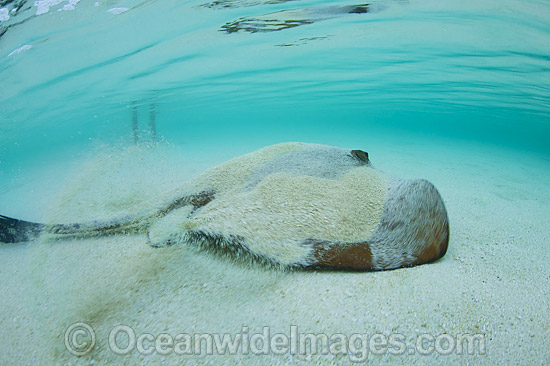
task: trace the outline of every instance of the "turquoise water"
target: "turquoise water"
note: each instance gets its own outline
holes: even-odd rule
[[[401,333],[412,343],[420,333],[451,335],[481,332],[487,339],[486,355],[368,355],[374,364],[550,364],[548,336],[550,277],[550,227],[550,1],[527,0],[391,0],[370,2],[295,0],[167,0],[147,1],[115,0],[0,0],[0,214],[36,222],[72,223],[123,217],[155,208],[175,190],[185,186],[182,182],[214,165],[264,146],[287,141],[315,142],[368,151],[375,168],[398,178],[430,180],[438,189],[447,207],[451,234],[447,255],[435,263],[402,270],[371,273],[277,271],[240,265],[181,246],[151,250],[146,235],[140,235],[0,245],[0,364],[42,365],[191,364],[347,364],[350,357],[253,355],[188,357],[142,356],[135,352],[125,358],[108,351],[107,332],[118,324],[132,325],[139,333],[222,332],[232,334],[249,325],[251,334],[266,324],[283,333],[293,324],[306,332],[334,334]],[[88,355],[77,358],[68,353],[62,339],[68,325],[85,320],[98,331],[98,346]],[[156,141],[151,134],[151,109],[154,117]]]
[[[132,108],[136,105],[140,129],[148,130],[149,108],[154,104],[158,138],[177,144],[190,144],[197,147],[236,143],[244,153],[268,143],[293,140],[338,144],[347,137],[371,136],[374,131],[458,138],[550,153],[550,4],[546,1],[375,1],[364,11],[351,12],[361,2],[258,0],[226,1],[84,1],[35,1],[2,3],[0,50],[0,148],[2,181],[7,184],[30,163],[86,151],[100,144],[132,143]]]

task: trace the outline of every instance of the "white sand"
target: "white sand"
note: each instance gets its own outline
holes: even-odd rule
[[[154,249],[147,246],[145,236],[118,237],[49,243],[38,242],[0,246],[0,275],[2,279],[0,302],[0,364],[77,365],[124,365],[144,364],[185,365],[351,364],[350,354],[330,355],[256,355],[239,352],[235,355],[141,355],[136,351],[124,356],[114,354],[108,348],[108,334],[118,323],[132,327],[137,334],[224,333],[238,334],[247,325],[251,334],[262,331],[263,326],[271,326],[271,334],[281,332],[289,336],[291,324],[301,332],[351,335],[355,333],[402,333],[411,347],[421,333],[441,334],[482,333],[486,341],[486,355],[409,355],[368,355],[368,361],[377,364],[550,364],[549,246],[550,182],[550,157],[497,147],[450,140],[387,136],[367,140],[315,141],[368,150],[375,167],[393,175],[408,178],[426,178],[435,184],[447,204],[452,236],[447,256],[435,263],[412,268],[372,273],[312,272],[286,272],[234,263],[181,247]],[[29,212],[29,220],[55,213],[74,220],[99,214],[114,215],[123,211],[145,209],[158,197],[178,186],[178,182],[197,174],[201,170],[244,152],[236,142],[207,149],[187,147],[135,152],[121,160],[116,153],[111,164],[103,165],[104,175],[97,176],[97,184],[82,184],[84,175],[68,177],[66,186],[44,188],[35,180],[0,198],[2,213]],[[91,353],[79,358],[66,352],[62,337],[69,324],[84,321],[95,329],[98,343]],[[49,212],[32,212],[37,197],[42,199],[39,207],[51,207]],[[42,198],[29,190],[61,193]],[[44,180],[54,182],[53,176],[64,176],[60,170]],[[208,151],[209,157],[197,157],[197,151]]]

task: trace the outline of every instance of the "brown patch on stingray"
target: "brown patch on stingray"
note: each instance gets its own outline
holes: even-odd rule
[[[370,270],[374,269],[372,263],[372,255],[368,243],[343,243],[339,244],[308,239],[303,244],[313,246],[313,262],[312,267],[334,269],[365,270]]]

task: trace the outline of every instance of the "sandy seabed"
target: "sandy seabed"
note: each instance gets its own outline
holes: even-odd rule
[[[0,273],[2,280],[0,303],[0,365],[253,365],[300,364],[339,365],[357,362],[390,365],[403,364],[550,365],[550,242],[550,156],[463,141],[404,135],[324,141],[311,141],[367,150],[376,168],[401,178],[426,178],[435,184],[446,202],[452,235],[447,256],[433,264],[384,272],[279,271],[253,264],[237,263],[185,247],[154,249],[148,246],[143,235],[52,242],[40,241],[0,246]],[[34,220],[81,221],[152,208],[177,188],[179,183],[220,162],[262,146],[258,140],[258,147],[237,143],[208,146],[183,145],[178,147],[164,145],[151,149],[132,148],[94,154],[61,172],[46,165],[33,175],[44,175],[0,196],[3,214]],[[250,340],[267,339],[271,342],[267,353],[261,342],[221,354],[215,346],[209,355],[205,340],[199,354],[189,354],[189,349],[173,349],[163,343],[184,334],[225,334]],[[79,358],[66,351],[65,330],[78,321],[88,324],[95,332],[95,348]],[[122,324],[116,345],[123,349],[127,343],[128,326],[147,350],[140,352],[135,348],[125,355],[116,354],[109,345],[109,333]],[[310,349],[289,351],[298,334],[310,333],[329,340],[329,352],[318,346],[316,355]],[[471,355],[465,346],[460,354],[457,339],[465,334],[478,337]],[[87,335],[71,333],[78,344],[90,341]],[[399,343],[382,345],[391,338]],[[290,340],[285,353],[284,337]],[[152,339],[137,336],[151,333]],[[426,341],[416,348],[419,339]]]

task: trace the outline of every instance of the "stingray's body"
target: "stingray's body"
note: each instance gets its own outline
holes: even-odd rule
[[[184,244],[253,259],[284,267],[305,267],[363,270],[384,270],[432,262],[442,257],[446,252],[449,236],[447,214],[442,200],[434,186],[425,180],[397,180],[380,173],[372,167],[365,152],[321,145],[298,143],[287,143],[271,146],[234,159],[211,169],[185,185],[180,195],[150,216],[131,216],[108,222],[47,225],[0,217],[0,241],[13,242],[29,240],[39,235],[45,235],[57,239],[140,233],[147,234],[151,245],[158,247],[177,244]]]

